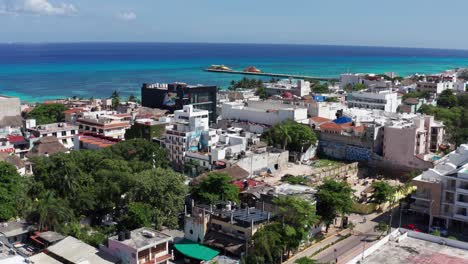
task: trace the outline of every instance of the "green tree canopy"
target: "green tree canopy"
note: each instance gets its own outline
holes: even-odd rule
[[[317,261],[314,260],[310,258],[306,257],[303,257],[295,261],[296,264],[317,264]]]
[[[18,212],[18,197],[21,196],[24,191],[22,187],[22,179],[13,165],[4,162],[0,162],[0,222],[7,221],[19,215],[22,212]]]
[[[204,203],[213,204],[219,201],[226,201],[239,202],[239,189],[237,186],[230,184],[233,180],[228,174],[216,172],[210,172],[207,177],[202,180],[199,185],[193,187],[192,192],[193,198],[197,201]]]
[[[338,214],[343,215],[349,213],[352,207],[353,202],[352,198],[353,192],[352,188],[345,182],[340,182],[330,179],[326,179],[323,184],[318,187],[318,191],[316,195],[317,203],[317,213],[325,223],[328,228]]]
[[[442,92],[437,99],[437,105],[441,107],[451,108],[457,106],[458,102],[458,99],[456,95],[454,94],[453,93],[451,89],[447,89]]]
[[[112,108],[114,108],[114,109],[119,105],[121,101],[120,94],[117,90],[114,90],[110,98],[111,100],[112,98]]]
[[[323,83],[325,84],[315,84],[312,89],[314,93],[325,94],[325,93],[329,93],[330,91],[329,92],[329,87],[328,83]]]
[[[106,214],[117,215],[126,208],[129,202],[140,202],[149,204],[153,207],[160,206],[159,210],[163,212],[164,217],[157,218],[158,223],[169,224],[174,224],[174,217],[179,211],[168,211],[181,209],[186,190],[184,183],[184,176],[175,173],[171,170],[164,168],[168,163],[164,150],[151,142],[140,140],[129,140],[117,144],[112,147],[95,151],[84,150],[80,151],[72,151],[68,154],[62,153],[55,154],[48,157],[39,157],[32,160],[34,173],[28,193],[31,198],[40,200],[48,192],[52,192],[56,198],[61,200],[72,210],[72,214],[76,216],[85,216],[91,218],[96,223],[100,223]],[[143,190],[159,194],[143,198]],[[161,197],[165,193],[169,194],[165,198]],[[180,198],[179,202],[173,201]],[[165,179],[160,175],[166,175]],[[159,204],[155,199],[159,199]]]
[[[122,230],[133,230],[142,227],[152,227],[152,225],[155,221],[155,213],[153,208],[149,204],[138,202],[132,202],[128,205],[127,212],[123,216],[120,222],[122,226]]]
[[[176,228],[178,223],[178,214],[184,210],[184,199],[187,193],[187,187],[185,184],[185,176],[169,169],[157,168],[134,175],[135,177],[133,185],[134,186],[130,191],[130,200],[136,202],[145,203],[151,206],[154,211],[154,224],[158,229],[164,226],[171,228]]]
[[[395,193],[395,188],[386,182],[384,181],[380,181],[372,183],[372,187],[374,188],[374,192],[372,195],[372,199],[375,203],[380,204],[391,201],[393,196]]]
[[[248,255],[243,257],[242,262],[244,264],[263,264],[278,263],[281,257],[283,251],[282,226],[280,222],[276,222],[260,228],[254,235],[252,238],[253,244],[250,250]]]
[[[284,246],[284,251],[289,253],[293,250],[297,249],[302,241],[308,238],[309,232],[317,221],[316,212],[315,207],[308,201],[292,196],[287,196],[275,200],[275,204],[277,204],[279,208],[278,217],[278,221],[281,221],[282,225],[281,234]]]
[[[64,114],[63,112],[68,109],[62,104],[39,104],[30,112],[26,115],[27,120],[28,119],[36,119],[36,123],[39,125],[52,123],[63,122],[65,118]]]
[[[33,221],[37,222],[40,230],[47,228],[49,230],[56,230],[65,224],[73,220],[74,216],[72,210],[71,210],[67,201],[56,197],[53,191],[46,191],[42,196],[38,198],[34,205],[34,209],[30,217],[31,217]]]
[[[263,138],[270,144],[280,146],[284,149],[287,149],[291,151],[304,151],[306,146],[307,147],[312,144],[315,144],[317,140],[315,133],[309,126],[292,121],[285,121],[274,126],[263,134]]]
[[[236,90],[241,88],[252,89],[256,89],[262,87],[263,87],[263,81],[259,79],[250,79],[246,77],[244,77],[240,80],[236,80],[238,81],[232,80],[229,87],[227,88],[230,90]]]

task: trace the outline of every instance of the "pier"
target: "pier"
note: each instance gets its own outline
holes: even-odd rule
[[[218,73],[236,74],[247,75],[259,76],[274,77],[284,78],[303,79],[308,79],[320,81],[338,81],[339,79],[340,78],[324,77],[309,76],[303,75],[290,74],[276,73],[254,72],[248,72],[242,71],[230,70],[212,69],[208,68],[203,71]]]

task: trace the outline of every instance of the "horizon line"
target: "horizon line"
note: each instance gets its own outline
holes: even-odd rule
[[[282,46],[319,46],[342,47],[370,48],[408,49],[429,50],[459,51],[468,52],[468,49],[456,48],[441,48],[419,47],[397,46],[390,46],[368,45],[339,44],[319,44],[297,43],[267,43],[245,42],[195,42],[187,41],[189,42],[179,41],[181,42],[175,41],[62,41],[17,41],[0,41],[0,45],[30,44],[32,45],[51,44],[190,44],[233,45],[268,45],[275,46],[273,45]]]

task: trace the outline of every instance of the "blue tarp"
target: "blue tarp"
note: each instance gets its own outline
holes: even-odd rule
[[[348,117],[343,116],[339,118],[334,120],[333,122],[337,124],[342,124],[352,122],[352,119]]]

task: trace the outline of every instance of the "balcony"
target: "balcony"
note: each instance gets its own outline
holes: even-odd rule
[[[460,188],[460,187],[456,189],[457,193],[464,194],[468,195],[468,189],[463,188],[465,187]]]
[[[454,218],[457,219],[465,221],[468,221],[468,216],[466,215],[456,213],[455,215],[454,213]]]
[[[410,210],[415,211],[421,213],[427,213],[429,211],[429,207],[428,205],[416,204],[411,204],[410,206]]]
[[[166,255],[161,256],[154,259],[150,260],[146,262],[143,263],[145,264],[155,264],[162,263],[168,260],[170,260],[174,257],[170,254],[166,254]]]
[[[456,206],[468,208],[468,201],[458,201],[458,199],[455,203]]]
[[[413,199],[426,201],[430,201],[430,193],[428,192],[417,192],[412,195],[412,197]]]

